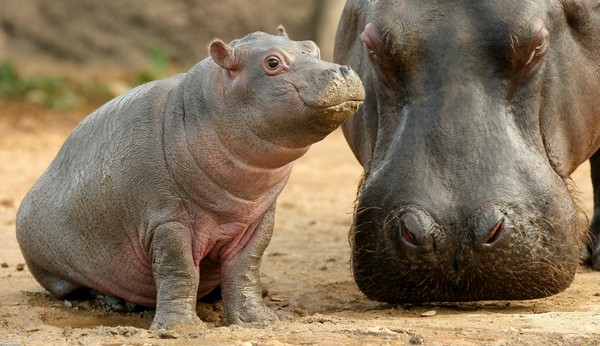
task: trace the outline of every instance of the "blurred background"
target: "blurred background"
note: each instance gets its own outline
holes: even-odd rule
[[[125,91],[132,86],[186,70],[207,55],[207,44],[217,37],[227,42],[253,31],[275,32],[276,26],[282,23],[293,40],[312,39],[321,47],[323,60],[331,60],[336,28],[345,0],[221,0],[217,1],[199,0],[61,0],[57,1],[37,0],[0,0],[0,100],[22,98],[26,101],[58,109],[74,107],[89,99],[102,102]]]

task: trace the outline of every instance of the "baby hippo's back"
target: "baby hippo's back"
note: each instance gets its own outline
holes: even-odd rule
[[[17,238],[31,272],[46,289],[61,297],[81,286],[91,287],[107,292],[118,290],[132,291],[130,287],[118,287],[128,283],[136,286],[135,290],[142,293],[147,291],[150,297],[156,293],[149,260],[138,241],[138,230],[147,227],[148,220],[143,218],[148,203],[157,200],[162,188],[170,182],[164,161],[162,142],[155,139],[162,137],[165,108],[169,93],[183,78],[179,75],[163,81],[153,82],[134,89],[108,103],[82,121],[68,138],[51,164],[25,197],[19,209],[17,220]]]

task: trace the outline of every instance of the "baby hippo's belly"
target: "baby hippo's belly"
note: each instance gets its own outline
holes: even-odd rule
[[[92,288],[98,291],[112,295],[137,304],[152,307],[156,305],[157,290],[152,272],[151,263],[137,260],[135,253],[128,257],[120,257],[120,260],[112,262],[102,270],[97,269],[80,277],[79,283],[83,286]],[[219,285],[219,275],[220,273],[218,264],[207,259],[200,262],[200,277],[198,289],[198,299],[206,295]]]

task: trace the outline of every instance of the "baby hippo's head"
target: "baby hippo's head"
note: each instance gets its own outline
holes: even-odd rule
[[[237,124],[242,123],[257,136],[278,146],[293,148],[305,147],[322,139],[355,113],[364,99],[364,90],[358,75],[349,67],[320,60],[319,48],[313,41],[291,41],[284,30],[280,25],[276,35],[256,32],[227,44],[219,40],[214,40],[210,46],[210,55],[221,74],[219,89],[223,101],[225,113],[231,116],[235,114]]]

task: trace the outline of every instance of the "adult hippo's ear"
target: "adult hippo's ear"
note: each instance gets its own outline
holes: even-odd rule
[[[209,49],[210,55],[212,59],[216,64],[225,69],[232,71],[238,69],[239,65],[236,60],[235,49],[217,38],[211,42]]]
[[[280,24],[277,29],[277,33],[275,33],[279,36],[281,36],[287,39],[288,37],[288,35],[284,27]]]

